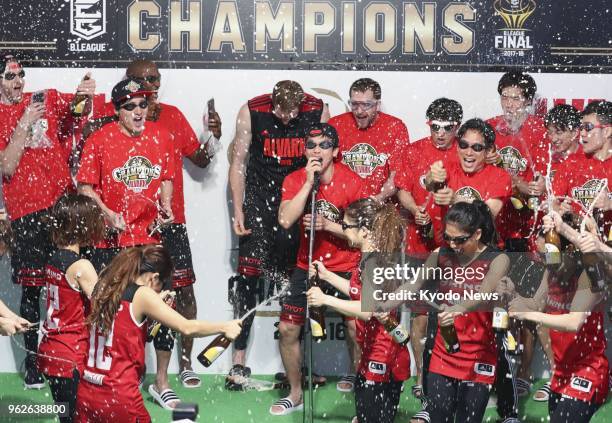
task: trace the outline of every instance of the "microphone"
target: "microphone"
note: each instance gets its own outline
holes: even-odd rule
[[[320,184],[320,171],[315,171],[314,174],[313,191],[317,192]],[[318,161],[320,163],[322,163],[323,160],[320,158],[312,160],[314,161]]]

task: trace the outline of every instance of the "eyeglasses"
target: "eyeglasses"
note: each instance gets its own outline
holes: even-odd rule
[[[439,125],[440,124],[431,123],[430,126],[431,130],[435,132],[437,132],[441,129],[448,133],[452,131],[455,126],[455,124]]]
[[[358,228],[362,226],[359,224],[349,224],[343,221],[342,220],[341,225],[342,231],[346,231],[347,229],[354,228]]]
[[[477,143],[475,144],[470,145],[467,141],[461,139],[458,143],[458,147],[463,150],[470,148],[475,152],[481,152],[487,148],[484,144]]]
[[[4,75],[0,75],[2,77],[6,80],[9,81],[13,80],[15,77],[19,76],[20,78],[24,78],[25,76],[25,71],[22,70],[18,73],[5,73]]]
[[[597,125],[590,122],[584,122],[586,123],[582,123],[579,125],[579,129],[582,131],[583,130],[587,132],[589,132],[597,128],[604,128],[612,126],[608,124],[606,125],[600,125],[602,124]]]
[[[306,149],[315,149],[317,146],[322,149],[325,150],[329,149],[334,147],[334,142],[327,140],[317,143],[313,141],[307,141],[305,145]]]
[[[148,106],[148,102],[146,101],[142,101],[139,103],[128,103],[124,105],[123,105],[120,107],[127,111],[132,111],[136,109],[136,107],[138,107],[142,109],[146,109]]]
[[[348,102],[349,107],[354,111],[360,109],[365,110],[363,111],[368,111],[374,107],[378,102],[379,101],[367,102],[358,102],[350,100]]]
[[[457,245],[460,245],[466,243],[473,235],[474,234],[469,235],[454,237],[449,236],[445,231],[443,234],[443,240],[450,244],[451,242]]]
[[[132,77],[132,79],[139,81],[146,82],[152,84],[160,81],[161,79],[161,75],[149,75],[151,76],[137,77]]]

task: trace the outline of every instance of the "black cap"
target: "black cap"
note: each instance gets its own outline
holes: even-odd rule
[[[320,123],[312,127],[311,127],[308,133],[308,138],[314,137],[323,136],[330,139],[334,144],[335,149],[339,144],[339,140],[338,135],[336,129],[332,125],[325,123]]]
[[[142,96],[146,96],[150,95],[155,92],[150,90],[145,90],[144,87],[140,81],[130,78],[123,80],[116,84],[112,91],[111,98],[113,103],[116,108],[119,108],[125,101],[135,97]]]

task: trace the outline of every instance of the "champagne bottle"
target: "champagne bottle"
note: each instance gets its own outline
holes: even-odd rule
[[[493,317],[492,326],[495,332],[505,332],[507,344],[506,348],[508,352],[514,355],[520,354],[522,351],[522,346],[520,343],[520,326],[518,328],[514,319],[510,319],[507,310],[501,307],[495,307],[493,311]]]
[[[555,265],[561,263],[561,241],[560,237],[558,233],[555,229],[552,229],[545,234],[545,261],[547,265]]]
[[[88,104],[89,96],[85,95],[75,95],[73,102],[73,106],[71,111],[73,116],[78,117],[82,116],[86,111],[86,107]],[[89,80],[90,78],[87,74],[82,80]]]
[[[315,341],[320,341],[326,339],[325,320],[324,314],[325,310],[323,307],[310,307],[309,309],[310,327],[312,336]],[[318,274],[311,278],[311,286],[316,287],[320,287],[320,283],[319,279]]]
[[[231,343],[231,341],[222,334],[216,337],[203,351],[198,354],[197,359],[204,367],[208,367],[228,348]]]
[[[582,259],[585,269],[586,273],[589,278],[590,282],[590,286],[591,292],[596,293],[604,291],[607,285],[606,280],[606,271],[603,267],[603,264],[597,254],[598,253],[584,253]]]
[[[410,339],[409,332],[401,324],[395,317],[390,315],[383,323],[385,330],[391,335],[395,342],[401,345],[406,345]]]
[[[527,201],[527,205],[530,210],[538,210],[540,206],[540,200],[539,196],[529,196],[528,200]],[[536,175],[532,181],[537,182],[539,178],[539,175]]]
[[[460,346],[457,334],[456,329],[453,322],[453,324],[446,326],[440,326],[440,334],[444,341],[446,350],[450,354],[456,353],[460,350]]]

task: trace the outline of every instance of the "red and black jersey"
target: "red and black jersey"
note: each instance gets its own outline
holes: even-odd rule
[[[604,328],[605,323],[603,313],[599,311],[592,311],[578,332],[567,332],[550,329],[550,336],[554,359],[554,367],[551,379],[551,388],[553,392],[583,401],[599,404],[604,403],[607,397],[609,388],[608,379],[609,365],[606,354],[607,343]],[[556,272],[549,270],[548,287],[548,293],[545,313],[556,315],[570,313],[573,299],[576,293],[582,268],[579,266],[576,272],[570,277],[560,277]]]
[[[80,289],[72,286],[66,279],[66,272],[73,264],[82,258],[76,253],[66,249],[59,249],[53,255],[45,268],[47,297],[47,316],[43,326],[43,337],[39,346],[38,367],[41,372],[48,376],[72,378],[74,369],[81,371],[86,353],[88,335],[85,323],[85,318],[89,311],[89,301]]]
[[[78,387],[77,402],[77,421],[101,421],[134,422],[138,418],[140,422],[149,422],[150,418],[144,404],[138,385],[145,368],[145,344],[147,336],[147,321],[139,322],[135,321],[131,310],[133,297],[140,286],[130,283],[123,294],[119,308],[115,316],[111,329],[107,335],[103,335],[94,327],[90,329],[88,340],[88,352],[83,373]]]
[[[335,223],[340,223],[344,210],[348,205],[362,197],[362,182],[353,172],[344,165],[336,163],[334,167],[333,177],[330,183],[325,184],[321,182],[316,198],[316,209],[318,214]],[[360,254],[358,250],[349,247],[347,241],[324,231],[317,231],[314,245],[313,260],[319,260],[330,270],[336,272],[348,272],[355,268],[359,260]],[[305,167],[288,175],[285,179],[282,189],[282,201],[293,199],[305,182],[307,177]],[[297,267],[308,270],[308,249],[309,245],[308,234],[304,229],[300,218],[300,244],[298,254]]]
[[[358,367],[358,371],[367,380],[377,382],[388,382],[392,379],[396,381],[404,381],[410,377],[410,355],[407,347],[398,344],[374,316],[367,321],[355,319],[356,327],[356,339],[362,350],[361,357]],[[352,301],[361,301],[361,291],[362,287],[361,276],[361,266],[351,274],[349,295]],[[393,316],[399,319],[398,313],[394,311]]]
[[[457,156],[455,142],[446,150],[438,149],[434,144],[431,137],[426,137],[410,145],[406,150],[404,163],[401,170],[395,177],[395,186],[411,194],[417,206],[422,207],[427,203],[427,211],[432,219],[435,228],[439,228],[441,224],[441,215],[433,200],[433,195],[426,190],[425,183],[425,178],[432,164],[437,161],[442,161],[445,167],[448,167],[450,162],[457,162]],[[426,241],[421,235],[411,213],[407,226],[407,239],[406,252],[411,253],[427,253],[441,245],[434,240]]]
[[[306,165],[306,161],[304,155],[305,143],[309,130],[315,125],[320,123],[324,105],[322,101],[306,93],[300,107],[298,116],[285,125],[273,114],[273,107],[271,94],[266,94],[254,98],[248,101],[248,107],[250,112],[252,140],[250,145],[246,179],[246,196],[264,197],[261,199],[278,203],[280,199],[280,192],[284,178],[290,173]]]
[[[70,119],[70,103],[75,95],[61,94],[54,90],[46,90],[45,99],[46,112],[39,124],[47,126],[45,134],[50,144],[43,148],[31,148],[26,146],[14,174],[10,176],[4,175],[2,182],[6,207],[10,219],[14,220],[37,211],[43,210],[52,206],[60,195],[72,185],[68,163],[69,147],[61,142],[62,137],[62,131],[66,121]],[[25,110],[31,103],[31,92],[23,95],[22,101],[16,104],[0,104],[0,150],[5,150],[9,144],[14,131]]]
[[[534,177],[533,169],[542,169],[548,161],[548,149],[545,143],[545,136],[546,130],[542,118],[530,115],[518,131],[511,131],[502,115],[486,121],[494,128],[496,135],[495,144],[502,161],[502,166],[511,176],[518,176],[529,183]],[[507,200],[498,217],[498,226],[501,239],[520,238],[525,238],[530,234],[533,223],[534,212],[525,206],[522,210],[518,210]]]
[[[409,144],[409,137],[407,128],[401,120],[393,116],[380,112],[371,126],[365,129],[359,129],[351,112],[348,112],[334,117],[327,122],[337,129],[339,140],[339,151],[342,162],[364,180],[364,197],[379,194],[391,171],[400,171],[402,152]]]
[[[495,337],[492,327],[492,312],[474,311],[455,317],[454,323],[460,346],[459,351],[453,354],[447,352],[439,327],[436,335],[435,344],[432,354],[429,371],[438,374],[460,380],[489,384],[494,383],[497,358],[497,353]],[[479,292],[483,281],[489,270],[491,262],[501,253],[497,250],[488,246],[470,265],[464,267],[459,264],[456,254],[444,246],[439,252],[438,259],[438,266],[441,270],[442,275],[450,274],[455,275],[454,280],[440,280],[439,292],[444,294],[451,293],[458,293],[462,302],[464,291]],[[464,280],[460,281],[458,269],[463,269]],[[448,305],[454,305],[449,302],[444,303]],[[466,269],[473,269],[469,273]]]

